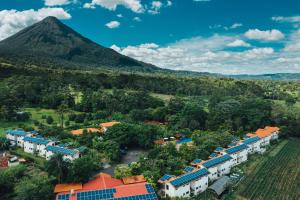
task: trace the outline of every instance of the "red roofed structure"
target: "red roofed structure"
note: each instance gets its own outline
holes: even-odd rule
[[[92,200],[111,200],[116,199],[121,200],[127,197],[138,197],[138,199],[144,200],[149,199],[153,200],[157,200],[157,197],[151,185],[147,183],[143,177],[138,175],[139,181],[135,183],[128,184],[119,179],[112,178],[109,174],[101,173],[94,177],[94,179],[82,185],[82,188],[77,186],[82,184],[59,184],[55,188],[59,188],[63,185],[63,188],[67,188],[69,191],[59,190],[63,192],[57,192],[56,200],[83,200],[87,199]],[[125,178],[126,181],[133,179],[132,177]]]

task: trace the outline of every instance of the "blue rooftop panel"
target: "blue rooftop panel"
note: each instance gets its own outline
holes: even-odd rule
[[[225,150],[225,152],[229,154],[233,154],[237,152],[241,151],[247,148],[247,145],[243,144],[241,145],[239,145]]]
[[[247,144],[251,144],[260,140],[260,138],[256,136],[257,137],[252,137],[247,139],[242,142],[247,145]]]
[[[224,149],[222,147],[218,147],[214,150],[217,151],[222,151]]]
[[[167,181],[171,179],[173,176],[174,178],[174,175],[170,175],[166,174],[158,180],[163,181]]]
[[[198,170],[197,171],[188,173],[178,177],[174,180],[173,180],[170,182],[173,186],[177,188],[192,181],[196,180],[204,176],[209,174],[208,170],[204,168]]]
[[[228,147],[233,147],[237,145],[237,143],[235,142],[233,142],[229,144]]]
[[[44,144],[45,145],[49,143],[49,141],[44,139],[45,138],[40,138],[28,137],[24,137],[24,141],[25,141],[38,144]]]
[[[200,159],[196,159],[192,161],[191,164],[194,165],[201,163],[203,161]]]
[[[6,134],[14,135],[19,136],[26,136],[27,134],[24,130],[18,129],[16,130],[10,130],[6,131]]]
[[[56,146],[47,146],[46,149],[47,151],[51,151],[55,153],[60,153],[66,155],[75,155],[76,153],[76,151],[69,149],[64,148]]]
[[[225,162],[231,159],[232,159],[232,157],[228,155],[224,155],[216,158],[211,159],[207,161],[203,164],[204,167],[209,168],[213,167],[217,165]]]
[[[184,168],[184,171],[187,172],[191,172],[196,168],[190,167],[192,166],[188,166]]]
[[[219,154],[213,153],[208,157],[217,157],[218,155]]]
[[[175,143],[178,144],[183,144],[187,143],[192,142],[192,139],[190,138],[183,138],[179,140]]]

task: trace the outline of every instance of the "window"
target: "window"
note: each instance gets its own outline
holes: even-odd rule
[[[169,190],[169,185],[166,185],[166,189]]]

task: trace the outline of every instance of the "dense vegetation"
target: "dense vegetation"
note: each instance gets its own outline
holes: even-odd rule
[[[101,168],[101,163],[119,163],[125,150],[132,147],[139,147],[148,152],[140,158],[138,162],[127,166],[117,167],[115,171],[118,178],[127,175],[144,174],[148,181],[155,183],[164,174],[180,174],[183,167],[196,158],[206,159],[217,146],[225,146],[234,139],[266,125],[276,125],[282,127],[282,136],[299,136],[300,130],[300,109],[298,102],[300,85],[294,82],[248,81],[231,79],[207,77],[189,78],[160,75],[156,76],[124,73],[105,73],[97,70],[89,71],[40,68],[35,66],[0,64],[0,123],[12,123],[17,127],[19,123],[23,123],[22,128],[28,130],[37,129],[44,137],[57,139],[73,148],[86,147],[83,157],[72,163],[63,160],[58,156],[52,159],[40,168],[45,176],[45,182],[29,175],[23,178],[18,177],[14,178],[22,183],[28,183],[28,187],[21,188],[16,184],[10,185],[8,189],[10,195],[16,199],[28,190],[32,190],[31,195],[39,196],[41,192],[35,188],[42,187],[43,191],[51,191],[47,181],[52,185],[56,183],[75,182],[85,182],[93,174]],[[153,141],[166,137],[174,136],[176,132],[181,133],[188,137],[192,137],[195,146],[183,145],[178,151],[173,144],[162,146],[154,145]],[[99,123],[112,120],[116,120],[122,123],[109,128],[105,135],[90,134],[85,131],[80,137],[69,134],[70,130],[85,127],[97,127]],[[31,120],[35,114],[33,109],[51,109],[51,113],[43,115],[40,119],[26,125],[26,121]],[[0,182],[6,183],[6,170],[0,173]],[[7,149],[7,141],[0,139],[1,149]],[[160,99],[158,94],[170,95],[168,99]],[[34,199],[34,196],[27,196],[22,199]]]

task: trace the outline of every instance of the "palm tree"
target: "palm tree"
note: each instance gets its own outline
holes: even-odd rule
[[[61,104],[57,109],[56,111],[60,118],[61,126],[62,129],[64,126],[64,114],[68,113],[69,111],[68,105],[64,104]]]
[[[51,157],[51,158],[46,164],[46,171],[51,175],[57,178],[58,182],[60,183],[67,178],[67,173],[70,166],[70,163],[64,160],[62,154],[56,154]]]
[[[2,138],[1,136],[0,141],[0,150],[8,150],[10,145],[10,143],[8,139],[6,138]]]

